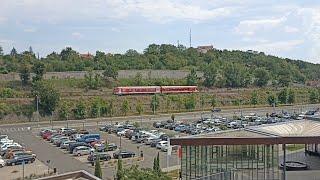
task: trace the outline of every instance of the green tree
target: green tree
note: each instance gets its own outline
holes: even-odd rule
[[[187,80],[187,85],[197,85],[197,81],[198,77],[197,78],[196,70],[193,68],[190,73],[189,75],[188,73]]]
[[[187,96],[189,97],[185,98],[185,107],[188,111],[189,110],[195,109],[196,103],[196,101],[194,95],[190,95],[192,96]]]
[[[160,175],[161,173],[160,160],[159,153],[159,151],[157,155],[154,159],[153,166],[153,170],[156,174]]]
[[[211,107],[214,108],[216,107],[217,103],[216,97],[214,96],[212,96],[210,102]]]
[[[142,75],[140,72],[136,74],[134,78],[134,85],[139,86],[145,85],[144,84]]]
[[[18,55],[17,50],[13,47],[10,53],[10,56],[13,57],[17,56]]]
[[[36,96],[38,97],[39,101],[39,108],[45,116],[46,115],[52,115],[52,113],[56,108],[59,103],[60,98],[60,94],[51,84],[40,81],[36,81],[38,82],[34,82],[32,88],[32,94],[36,101]]]
[[[109,78],[117,79],[118,73],[118,69],[116,67],[112,66],[110,66],[110,65],[106,67],[104,72],[103,73],[104,78],[108,79]]]
[[[319,92],[317,90],[313,89],[309,91],[309,102],[313,104],[320,102],[319,101]]]
[[[0,120],[2,118],[9,113],[9,109],[8,105],[4,103],[0,103]]]
[[[86,75],[85,73],[85,86],[89,89],[98,89],[101,85],[101,79],[100,74],[96,73],[95,75],[91,69]]]
[[[19,75],[23,86],[27,85],[29,80],[30,80],[30,67],[25,63],[23,63],[20,68],[19,71]]]
[[[101,116],[101,99],[96,99],[98,98],[94,99],[92,103],[91,104],[91,117],[96,118]]]
[[[258,96],[257,91],[253,91],[251,95],[251,100],[250,100],[252,105],[255,107],[258,103]]]
[[[33,82],[42,80],[43,78],[44,73],[45,75],[45,64],[42,62],[39,61],[37,62],[33,65],[32,70],[35,75],[32,79],[33,81]]]
[[[267,96],[267,101],[270,106],[271,106],[275,105],[276,107],[277,103],[277,98],[276,97],[273,93],[269,93],[268,98]]]
[[[121,109],[122,113],[126,116],[128,111],[129,111],[130,107],[129,102],[127,99],[125,99],[122,104]]]
[[[150,106],[151,110],[152,108],[153,114],[155,114],[157,109],[158,109],[159,105],[159,99],[157,95],[156,94],[154,95],[153,96],[151,100]]]
[[[278,96],[278,101],[282,104],[287,104],[288,100],[288,91],[285,87],[285,89],[281,90]]]
[[[111,99],[109,103],[108,112],[111,117],[114,115],[114,105],[113,101],[115,100]]]
[[[291,82],[292,82],[292,78],[290,74],[291,73],[284,73],[280,75],[279,74],[278,80],[278,84],[283,87],[287,87],[290,86]]]
[[[256,86],[262,87],[267,85],[270,78],[269,72],[266,69],[262,68],[257,68],[254,72],[255,78],[255,82],[254,82]]]
[[[294,90],[292,89],[291,88],[288,92],[288,103],[290,104],[294,104],[296,101],[296,94]]]
[[[87,111],[86,112],[86,107],[83,101],[81,99],[76,105],[75,109],[73,109],[74,115],[75,118],[78,119],[85,119]]]
[[[212,87],[213,86],[216,84],[216,80],[218,75],[218,71],[217,64],[213,63],[211,63],[205,68],[204,75],[204,86],[208,87]]]
[[[117,162],[117,166],[116,179],[119,180],[124,180],[125,176],[125,172],[122,165],[122,160],[120,157]]]
[[[68,119],[69,115],[70,117],[70,111],[71,107],[69,103],[66,101],[62,101],[64,102],[60,103],[60,106],[58,111],[59,117],[61,120],[65,120]]]
[[[144,109],[143,108],[141,101],[138,101],[138,102],[136,106],[136,111],[137,111],[139,115],[141,115]]]
[[[205,105],[206,101],[205,103],[205,98],[203,94],[200,96],[200,103],[202,112],[203,110],[203,109]]]
[[[94,175],[99,178],[102,178],[102,172],[100,162],[100,158],[98,155],[95,161],[95,168]]]
[[[0,98],[14,98],[16,95],[16,91],[10,88],[4,88],[0,90]]]

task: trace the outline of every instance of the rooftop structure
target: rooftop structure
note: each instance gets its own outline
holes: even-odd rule
[[[213,50],[213,45],[209,45],[207,46],[199,46],[197,47],[197,51],[201,53],[206,53],[210,50]]]
[[[279,171],[279,161],[286,162],[286,144],[305,144],[305,152],[317,152],[320,141],[320,122],[308,120],[298,120],[284,123],[269,125],[265,125],[235,130],[216,132],[211,134],[191,136],[175,138],[170,140],[171,145],[181,145],[182,149],[181,165],[182,179],[233,179],[230,177],[236,177],[241,180],[254,179],[280,179],[281,171]],[[286,177],[286,166],[282,172],[282,179]],[[279,151],[283,149],[282,161],[279,159]]]

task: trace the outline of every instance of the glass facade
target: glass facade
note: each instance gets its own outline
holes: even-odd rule
[[[278,145],[215,145],[213,146],[182,146],[181,171],[182,179],[217,180],[267,180],[279,180],[279,156],[278,152],[279,150]]]

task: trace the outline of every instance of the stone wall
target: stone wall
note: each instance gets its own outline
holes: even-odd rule
[[[181,70],[120,70],[118,73],[118,78],[120,79],[127,78],[131,78],[135,77],[137,73],[141,73],[142,77],[145,78],[165,78],[178,79],[182,79],[186,77],[189,73],[189,71]],[[44,79],[62,79],[73,78],[80,79],[85,77],[86,71],[69,71],[67,72],[48,72],[44,75]],[[7,81],[20,80],[19,74],[17,73],[10,73],[8,74],[0,74],[0,81]],[[198,77],[202,77],[204,73],[200,72],[197,72]],[[94,71],[102,75],[103,71]],[[33,74],[30,75],[33,76]]]

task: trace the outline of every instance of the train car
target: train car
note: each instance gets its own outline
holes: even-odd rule
[[[197,86],[161,86],[161,93],[165,94],[176,93],[192,93],[199,92]]]
[[[161,93],[161,87],[159,86],[126,86],[124,87],[118,87],[114,88],[114,94],[117,95],[127,95],[144,94],[157,94]]]

